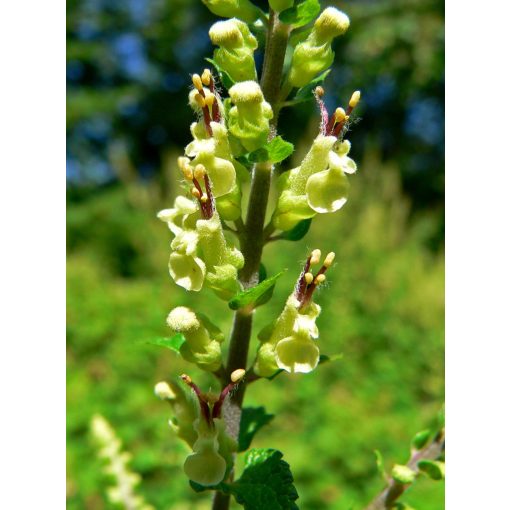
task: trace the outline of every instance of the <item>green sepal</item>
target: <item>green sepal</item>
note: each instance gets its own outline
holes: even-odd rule
[[[180,354],[180,349],[185,342],[185,338],[182,333],[178,333],[171,337],[158,337],[147,341],[147,343],[154,345],[165,347],[179,354]]]
[[[296,489],[293,484],[294,480],[288,463],[282,460],[283,454],[275,449],[252,449],[245,456],[245,468],[241,477],[228,488],[239,504],[243,505],[246,510],[297,510],[298,508],[295,502],[299,497]]]
[[[230,486],[224,482],[222,482],[214,486],[204,486],[198,483],[191,480],[189,480],[189,484],[190,486],[195,492],[200,493],[211,490],[215,490],[221,491],[225,493],[230,493]]]
[[[284,274],[285,270],[284,270],[266,279],[255,286],[239,293],[229,301],[229,307],[234,311],[249,305],[258,306],[265,303],[271,296],[277,280]]]
[[[325,363],[337,361],[342,359],[343,358],[343,354],[339,353],[341,354],[327,355],[321,354],[319,358],[319,364],[323,364]]]
[[[299,222],[298,224],[294,226],[291,230],[283,232],[280,237],[283,239],[293,241],[298,241],[302,239],[308,232],[312,222],[313,218],[309,218]]]
[[[424,430],[417,433],[412,440],[412,447],[417,450],[421,450],[428,442],[431,436],[431,432],[429,429],[425,430]]]
[[[445,478],[445,463],[440,461],[422,460],[418,462],[417,466],[419,470],[429,476],[433,480],[441,480]]]
[[[211,338],[219,342],[223,342],[225,338],[224,334],[219,327],[214,324],[206,315],[200,312],[195,312],[196,316],[198,317],[200,321],[207,330]]]
[[[393,466],[391,473],[392,478],[397,482],[401,484],[406,485],[413,483],[417,475],[416,471],[405,465],[401,465],[397,464]]]
[[[294,146],[292,143],[285,141],[281,136],[277,136],[262,147],[246,155],[249,163],[256,163],[270,161],[275,164],[281,162],[291,155],[294,150]]]
[[[235,81],[226,70],[221,67],[213,58],[205,58],[205,60],[213,65],[217,72],[221,82],[227,90],[231,87],[236,83]]]
[[[295,95],[291,100],[294,103],[305,102],[314,99],[313,90],[314,92],[315,88],[323,83],[331,71],[331,69],[328,69],[322,73],[306,85],[298,89]]]
[[[294,28],[298,28],[307,24],[316,18],[320,11],[320,4],[318,0],[298,0],[294,6],[280,13],[279,18],[283,23],[292,24]]]
[[[262,407],[246,407],[242,409],[238,442],[238,451],[241,452],[247,450],[250,446],[252,440],[256,433],[265,425],[269,424],[273,419],[275,415],[266,413],[265,408],[261,406]]]

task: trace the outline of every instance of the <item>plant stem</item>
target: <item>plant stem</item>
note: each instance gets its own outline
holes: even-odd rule
[[[398,499],[410,486],[402,484],[392,479],[386,488],[367,506],[365,510],[387,510],[393,508]],[[417,465],[419,461],[424,459],[435,460],[443,453],[445,443],[444,430],[441,430],[430,444],[422,450],[418,450],[411,458],[406,465],[415,472],[419,472]]]
[[[258,283],[260,265],[264,243],[264,226],[271,179],[272,164],[268,161],[254,165],[245,224],[244,228],[240,234],[240,246],[245,262],[239,273],[239,280],[244,288],[250,288]],[[279,99],[284,59],[291,26],[280,23],[277,15],[271,10],[270,15],[261,81],[261,88],[265,98],[275,110]],[[253,310],[249,307],[236,311],[230,340],[226,371],[226,379],[234,369],[246,368],[251,334]],[[246,384],[241,384],[238,389],[225,404],[223,412],[228,432],[234,437],[238,438],[242,405]],[[212,510],[228,510],[231,496],[217,491],[214,496]],[[276,131],[277,117],[273,119],[274,132]]]

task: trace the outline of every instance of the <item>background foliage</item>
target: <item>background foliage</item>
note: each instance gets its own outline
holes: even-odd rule
[[[380,449],[388,464],[404,461],[412,434],[432,423],[443,398],[444,271],[443,254],[443,2],[434,1],[357,1],[333,3],[351,16],[351,30],[336,43],[337,61],[325,84],[330,108],[346,102],[355,88],[363,91],[359,122],[349,136],[360,171],[353,179],[350,200],[341,212],[327,218],[316,218],[305,241],[267,246],[265,261],[269,275],[289,267],[277,284],[274,303],[257,311],[256,330],[268,322],[289,293],[308,249],[336,250],[339,260],[331,272],[330,284],[316,300],[325,309],[319,320],[321,352],[344,355],[341,360],[329,363],[305,377],[281,377],[273,384],[258,381],[248,391],[246,405],[263,405],[277,418],[255,438],[253,446],[281,448],[295,475],[301,509],[361,509],[383,485],[377,474],[373,450]],[[187,127],[194,118],[186,104],[189,74],[204,68],[203,58],[212,52],[206,32],[214,19],[198,0],[73,0],[68,3],[68,503],[69,509],[109,509],[103,490],[106,482],[87,430],[91,416],[98,411],[110,421],[134,457],[132,466],[143,475],[142,492],[157,509],[209,508],[208,496],[191,492],[181,466],[186,451],[165,423],[171,412],[152,395],[153,384],[185,369],[176,356],[145,341],[167,334],[164,320],[171,307],[182,304],[205,310],[228,332],[230,316],[226,306],[204,293],[190,296],[173,284],[167,273],[169,234],[154,214],[174,200],[176,176],[175,158],[190,139]],[[316,134],[318,115],[312,103],[283,112],[279,132],[297,145],[296,161]],[[443,485],[422,480],[406,500],[420,510],[443,509]],[[210,381],[201,373],[197,378],[204,386]]]

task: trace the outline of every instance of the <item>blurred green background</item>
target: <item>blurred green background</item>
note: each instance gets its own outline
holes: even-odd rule
[[[444,272],[444,210],[443,195],[444,141],[443,2],[420,0],[356,0],[321,4],[335,5],[349,14],[352,28],[336,44],[336,63],[325,84],[329,109],[345,104],[355,88],[363,91],[356,124],[348,136],[360,172],[350,178],[352,189],[348,203],[338,214],[315,218],[309,235],[303,241],[268,244],[264,259],[269,274],[289,268],[276,287],[274,300],[256,313],[256,332],[279,312],[311,247],[337,251],[337,262],[316,301],[324,308],[319,320],[321,353],[343,353],[343,358],[301,377],[281,376],[272,383],[261,381],[249,387],[246,405],[262,405],[277,418],[255,438],[254,446],[280,448],[293,469],[301,509],[362,509],[381,487],[372,450],[380,449],[389,468],[395,462],[405,462],[411,436],[432,423],[443,402]],[[153,337],[167,335],[165,316],[176,305],[188,305],[213,317],[226,333],[232,317],[226,305],[206,291],[192,296],[173,284],[167,272],[170,232],[155,216],[157,210],[171,205],[177,190],[176,158],[190,139],[188,128],[194,117],[186,104],[190,73],[201,71],[212,49],[206,32],[215,19],[198,0],[69,0],[67,21],[68,139],[68,274],[68,509],[111,509],[103,492],[107,484],[88,431],[90,416],[99,411],[109,420],[133,457],[132,467],[143,476],[140,492],[159,510],[208,509],[210,496],[192,493],[181,468],[187,450],[167,427],[170,410],[153,396],[154,383],[187,370],[205,387],[216,382],[183,363],[173,353],[145,343]],[[319,129],[317,109],[311,102],[282,113],[279,132],[296,145],[296,163]],[[444,484],[421,480],[404,499],[418,510],[444,509]]]

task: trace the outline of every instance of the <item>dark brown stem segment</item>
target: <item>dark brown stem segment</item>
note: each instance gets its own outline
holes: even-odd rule
[[[392,508],[400,497],[410,486],[410,484],[404,485],[392,479],[388,485],[364,510],[388,510]],[[441,430],[430,444],[421,450],[417,450],[406,465],[415,472],[419,471],[417,466],[419,461],[424,460],[436,460],[441,456],[444,450],[445,440],[444,430]]]
[[[265,240],[264,226],[271,179],[272,164],[268,161],[254,165],[245,226],[240,236],[240,245],[245,261],[244,266],[239,273],[239,280],[245,289],[257,285],[260,264]],[[261,82],[261,88],[265,98],[275,111],[279,96],[283,65],[290,31],[290,27],[279,22],[277,15],[271,10]],[[235,369],[246,368],[251,334],[253,309],[244,307],[235,313],[229,348],[226,370],[226,378]],[[234,437],[238,437],[242,405],[246,384],[240,384],[238,390],[225,403],[223,410],[228,432]],[[212,510],[229,510],[230,496],[217,491],[214,496]],[[272,122],[276,131],[277,117]]]

